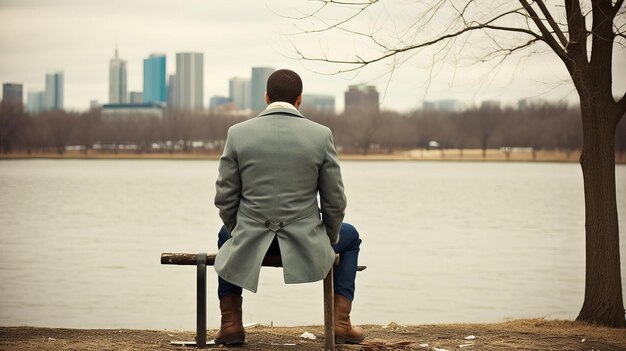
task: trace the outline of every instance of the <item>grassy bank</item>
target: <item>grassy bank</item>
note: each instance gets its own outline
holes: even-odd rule
[[[563,151],[547,151],[541,150],[534,152],[527,150],[507,151],[503,150],[489,149],[484,156],[481,149],[465,149],[429,150],[417,149],[415,150],[403,150],[391,152],[383,152],[376,150],[366,155],[360,154],[340,153],[340,159],[345,160],[388,160],[443,161],[496,161],[535,162],[579,162],[580,151],[567,152]],[[68,151],[63,154],[59,154],[52,152],[38,152],[28,153],[19,151],[9,154],[0,154],[0,159],[128,159],[132,160],[141,159],[176,160],[215,160],[219,159],[220,154],[216,152],[195,152],[151,153],[121,152],[116,153],[91,150],[87,153],[79,151]],[[618,163],[626,164],[626,155],[615,158]]]
[[[403,326],[394,323],[384,326],[366,324],[365,329],[368,336],[364,344],[339,346],[338,350],[360,350],[364,351],[383,350],[520,350],[596,350],[609,351],[626,349],[626,331],[595,326],[577,322],[565,321],[548,321],[541,319],[520,320],[494,324],[454,324]],[[193,340],[195,333],[187,331],[116,330],[57,329],[24,327],[0,327],[0,350],[179,350],[189,349],[170,345],[170,340]],[[247,343],[235,350],[299,350],[310,351],[323,349],[323,330],[321,326],[294,327],[278,327],[259,326],[247,329]],[[306,331],[312,333],[318,338],[314,340],[304,339],[299,336]],[[213,349],[225,349],[220,346]]]

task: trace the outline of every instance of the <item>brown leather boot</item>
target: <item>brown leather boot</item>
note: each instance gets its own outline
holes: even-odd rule
[[[235,295],[227,295],[220,300],[221,320],[221,325],[219,330],[214,337],[215,344],[221,344],[230,345],[243,344],[245,341],[245,334],[242,322],[242,297]]]
[[[334,299],[335,334],[335,344],[344,344],[348,343],[353,344],[359,344],[364,340],[365,336],[362,328],[352,326],[350,320],[350,315],[352,303],[349,299],[341,295],[335,294]]]

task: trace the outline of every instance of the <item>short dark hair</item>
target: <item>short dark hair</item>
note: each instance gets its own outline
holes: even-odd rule
[[[279,101],[294,104],[298,98],[302,93],[303,86],[302,81],[298,74],[293,71],[286,69],[281,69],[272,73],[269,77],[267,81],[266,91],[268,95],[270,103]]]

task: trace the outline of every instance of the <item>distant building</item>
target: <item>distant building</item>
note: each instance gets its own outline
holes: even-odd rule
[[[548,101],[544,99],[540,98],[523,98],[525,99],[520,99],[518,102],[518,109],[523,110],[535,107],[543,106],[549,103],[548,102]]]
[[[139,104],[143,103],[143,92],[130,92],[129,95],[129,102],[132,104]]]
[[[238,78],[236,77],[229,80],[229,96],[235,106],[237,110],[247,110],[251,109],[251,80],[248,78]]]
[[[46,74],[45,85],[45,104],[44,109],[50,111],[59,110],[63,110],[64,106],[64,75],[62,71]]]
[[[441,100],[437,101],[437,110],[451,112],[455,112],[459,110],[459,102],[458,100],[448,99],[443,99],[445,100]]]
[[[436,107],[434,102],[430,101],[423,101],[422,109],[427,111],[431,111],[436,110]]]
[[[145,103],[167,103],[166,78],[166,56],[163,54],[153,54],[148,58],[143,60],[143,97],[142,101]]]
[[[173,83],[170,77],[170,88],[173,89],[171,97],[174,109],[191,111],[203,109],[203,88],[204,84],[203,61],[203,53],[176,53],[176,74]]]
[[[167,103],[170,108],[174,108],[174,106],[176,106],[178,99],[178,91],[176,75],[174,73],[173,75],[169,75],[167,89]]]
[[[112,104],[127,103],[127,76],[126,61],[119,58],[117,47],[115,53],[115,57],[110,60],[109,71],[109,103]]]
[[[102,107],[101,103],[97,100],[90,100],[90,108],[91,110],[98,109]]]
[[[131,104],[108,104],[102,105],[102,111],[101,113],[103,117],[108,117],[112,118],[121,117],[150,117],[163,118],[164,112],[163,114],[164,107],[162,103],[158,102],[151,102],[153,103]]]
[[[265,109],[266,105],[265,98],[265,94],[267,83],[268,78],[275,70],[275,68],[269,67],[253,67],[250,85],[250,108],[255,112],[259,112]]]
[[[211,110],[216,111],[232,111],[236,110],[236,106],[230,98],[222,96],[214,96],[209,99],[211,100],[210,101],[209,106]]]
[[[375,86],[369,86],[362,84],[358,85],[350,85],[344,96],[345,100],[345,114],[361,114],[365,113],[369,114],[374,113],[379,113],[379,94],[377,91]]]
[[[335,97],[331,95],[303,94],[301,108],[305,110],[312,110],[327,113],[335,113]]]
[[[5,104],[16,106],[21,109],[23,109],[23,85],[15,83],[3,83],[3,88],[2,103]]]
[[[36,114],[45,111],[45,91],[29,91],[27,101],[27,108],[28,112],[32,114]]]
[[[423,110],[430,111],[438,111],[455,112],[460,110],[461,106],[458,100],[448,99],[442,99],[444,100],[430,101],[423,101]]]
[[[500,109],[501,106],[501,102],[498,100],[486,100],[481,102],[481,109]]]

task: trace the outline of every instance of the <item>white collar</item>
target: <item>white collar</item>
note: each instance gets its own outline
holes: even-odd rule
[[[291,109],[297,111],[298,111],[296,107],[290,103],[278,101],[270,104],[266,107],[266,110],[278,108],[282,108]]]

